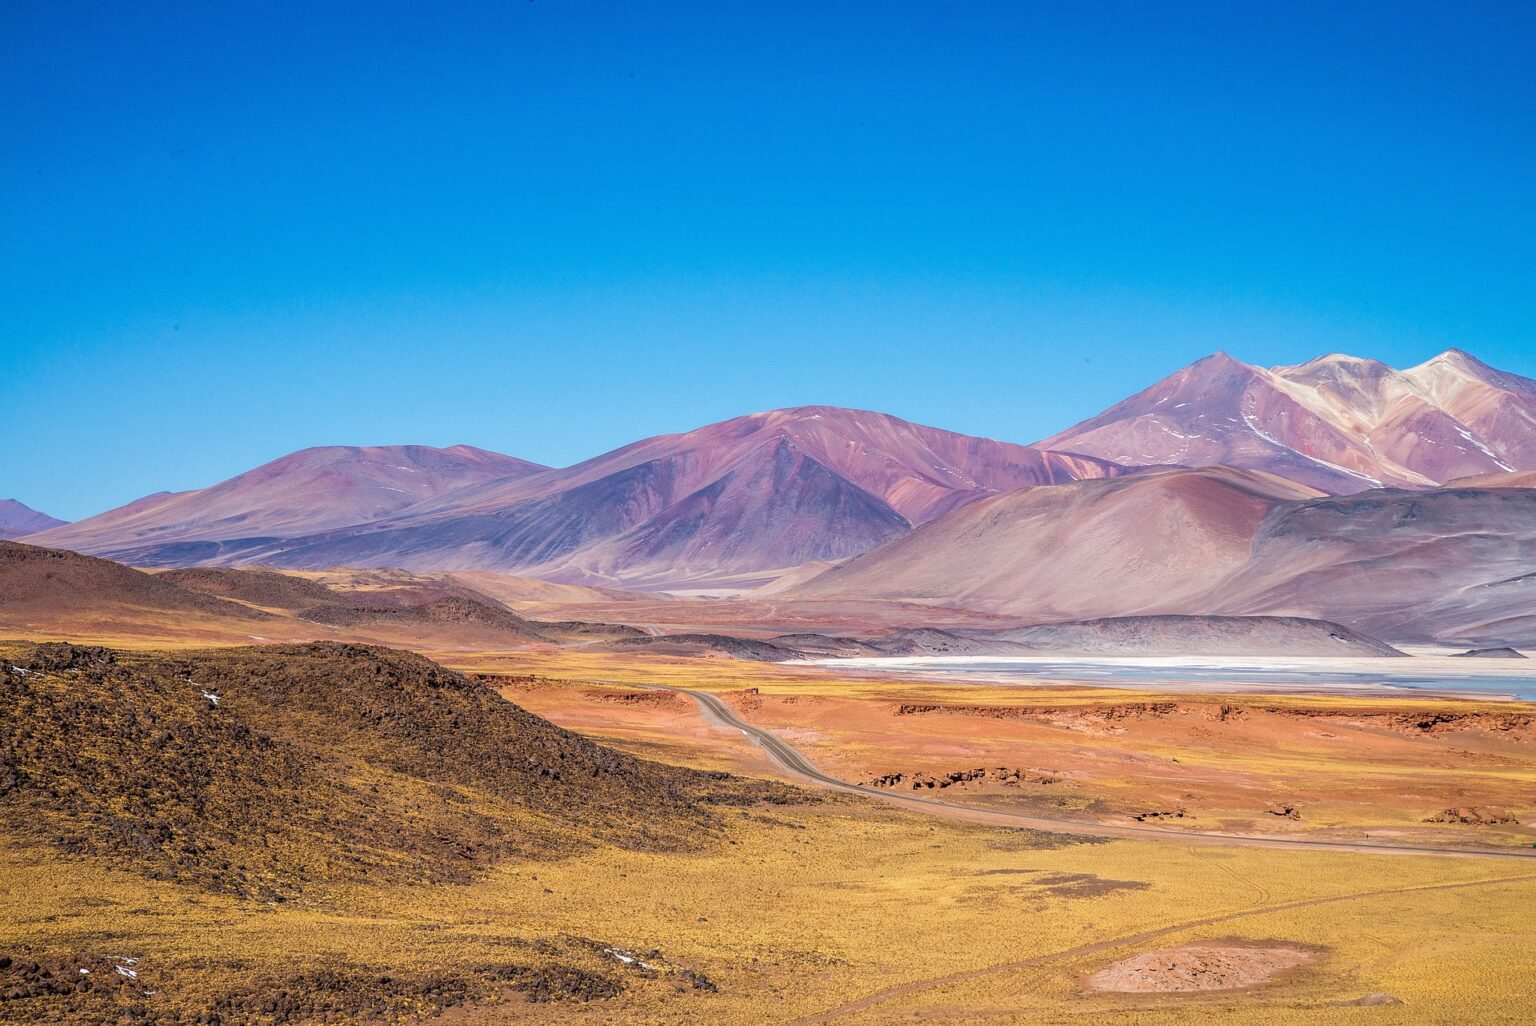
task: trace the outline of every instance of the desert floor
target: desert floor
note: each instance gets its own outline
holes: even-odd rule
[[[1536,861],[1530,826],[1536,819],[1536,753],[1528,705],[1457,700],[1145,693],[1064,687],[992,688],[886,681],[727,660],[653,660],[527,651],[434,653],[452,667],[484,675],[510,699],[560,724],[650,759],[796,780],[739,731],[710,718],[687,696],[648,688],[660,684],[710,690],[743,720],[784,739],[829,774],[883,792],[936,799],[962,808],[1080,822],[1073,833],[1010,828],[822,788],[819,803],[731,810],[728,840],[682,854],[600,850],[555,861],[502,864],[468,885],[342,887],[312,902],[272,906],[154,880],[45,848],[7,845],[0,857],[0,943],[36,950],[107,950],[131,958],[147,991],[161,978],[227,988],[253,976],[361,965],[379,973],[451,973],[553,945],[575,950],[624,983],[622,994],[586,1003],[531,1004],[520,994],[447,1010],[441,1023],[1189,1023],[1528,1023],[1536,961]],[[1178,837],[1176,830],[1497,852],[1500,856],[1302,850]],[[1156,827],[1159,837],[1106,836],[1117,827]],[[706,976],[714,991],[684,984],[684,970]]]

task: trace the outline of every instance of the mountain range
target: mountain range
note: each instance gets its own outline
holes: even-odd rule
[[[636,585],[772,575],[809,561],[842,559],[911,530],[913,526],[983,497],[1013,489],[1123,473],[1114,462],[958,434],[863,411],[810,407],[745,416],[685,433],[650,438],[559,471],[469,448],[390,447],[304,450],[201,491],[151,497],[28,540],[147,566],[259,562],[288,568],[393,567],[416,570],[475,569],[532,573],[555,580]]]
[[[1196,362],[1098,415],[1032,446],[968,436],[871,412],[821,406],[770,411],[642,441],[558,470],[466,446],[325,447],[297,452],[203,490],[153,495],[91,518],[26,535],[26,541],[150,567],[259,564],[298,570],[339,567],[511,572],[562,583],[673,591],[745,589],[776,581],[776,595],[805,600],[892,599],[1040,620],[1157,613],[1278,614],[1320,617],[1395,639],[1504,640],[1536,631],[1536,381],[1499,371],[1456,349],[1407,370],[1335,353],[1293,366],[1261,368],[1219,353]]]

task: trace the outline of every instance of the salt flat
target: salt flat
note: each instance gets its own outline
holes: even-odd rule
[[[1029,685],[1071,683],[1199,693],[1222,692],[1315,692],[1349,694],[1387,694],[1403,691],[1440,693],[1497,700],[1536,700],[1536,662],[1456,658],[1438,653],[1398,659],[1242,656],[1213,658],[1183,657],[940,656],[866,657],[802,661],[799,665],[831,667],[850,672],[937,680]]]

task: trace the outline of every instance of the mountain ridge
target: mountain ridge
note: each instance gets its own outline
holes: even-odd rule
[[[65,526],[67,522],[36,510],[15,499],[0,499],[0,540],[16,538],[54,528]]]
[[[295,451],[205,488],[178,492],[158,492],[81,521],[27,536],[35,544],[57,547],[78,547],[95,555],[98,548],[194,541],[222,541],[256,535],[281,536],[364,522],[409,506],[432,494],[476,480],[524,475],[544,469],[541,465],[465,445],[441,448],[413,445],[390,446],[318,446]]]
[[[1401,372],[1379,361],[1332,353],[1298,364],[1265,368],[1241,362],[1222,351],[1196,361],[1099,414],[1037,443],[1042,447],[1078,451],[1127,464],[1232,465],[1277,473],[1332,493],[1348,493],[1384,486],[1431,487],[1459,477],[1536,469],[1536,381],[1494,369],[1462,351],[1453,348]]]
[[[634,442],[560,469],[464,446],[317,447],[293,453],[204,489],[150,496],[86,520],[26,536],[26,541],[153,567],[266,563],[283,569],[396,568],[411,572],[494,571],[572,585],[648,590],[760,587],[806,565],[839,565],[979,505],[1023,517],[1064,551],[1093,534],[1099,549],[1080,553],[1087,566],[1114,550],[1139,567],[1147,557],[1134,547],[1141,524],[1121,522],[1094,496],[1117,494],[1142,517],[1218,561],[1239,555],[1237,538],[1251,538],[1256,507],[1229,489],[1284,492],[1287,501],[1399,488],[1429,491],[1452,481],[1519,489],[1536,469],[1536,381],[1493,368],[1454,348],[1401,372],[1378,360],[1329,353],[1294,365],[1259,368],[1221,351],[1196,361],[1101,413],[1033,446],[965,435],[871,411],[816,405],[770,410]],[[1176,524],[1158,503],[1208,502],[1235,521],[1222,525],[1201,516]],[[1170,468],[1233,468],[1232,473],[1166,477]],[[1092,526],[1044,523],[1048,515],[1087,516]],[[833,569],[803,583],[818,588],[847,572]],[[1129,481],[1146,482],[1081,489],[1081,481]],[[1089,617],[1103,610],[1071,607],[1059,613]],[[909,579],[914,568],[892,566],[892,580]],[[1059,487],[1069,492],[995,499]],[[1035,539],[1018,538],[1016,551],[1032,551]]]
[[[773,574],[808,561],[841,559],[969,502],[1018,487],[1121,474],[1125,468],[1095,457],[1059,453],[912,424],[886,414],[813,405],[751,414],[686,432],[644,439],[561,470],[528,465],[518,473],[480,476],[369,519],[312,530],[282,529],[238,536],[247,520],[217,519],[210,531],[178,519],[160,530],[153,524],[179,496],[103,514],[62,535],[44,534],[29,541],[66,546],[144,566],[264,562],[288,568],[321,569],[340,565],[428,570],[513,570],[575,583],[657,583],[722,575]],[[196,495],[204,497],[231,484],[226,481]]]

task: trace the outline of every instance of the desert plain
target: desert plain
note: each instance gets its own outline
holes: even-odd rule
[[[3,976],[10,993],[105,978],[91,990],[0,1001],[3,1021],[590,1023],[1182,1023],[1196,1013],[1235,1023],[1525,1023],[1536,933],[1527,912],[1536,896],[1536,709],[1526,702],[1411,692],[1190,688],[1183,692],[1060,681],[1022,685],[888,675],[825,666],[571,644],[493,645],[459,623],[319,629],[271,607],[260,645],[225,617],[146,610],[75,623],[76,612],[31,612],[34,638],[5,644],[7,667],[38,665],[36,643],[68,639],[61,670],[35,670],[7,680],[87,673],[93,644],[112,647],[116,665],[180,665],[203,688],[201,666],[325,637],[363,661],[394,647],[417,650],[476,690],[645,764],[757,785],[639,840],[612,824],[672,813],[611,797],[568,837],[541,850],[487,849],[454,874],[431,872],[432,848],[354,874],[325,865],[323,833],[300,836],[286,854],[252,858],[248,886],[164,867],[157,856],[108,843],[60,845],[48,818],[4,832]],[[490,785],[435,773],[360,741],[343,776],[397,805],[378,814],[432,830],[433,801],[480,809]],[[245,714],[238,674],[206,712]],[[522,606],[542,620],[584,612],[541,595]],[[779,740],[820,774],[808,777],[741,725]],[[315,726],[269,723],[252,719],[279,740]],[[306,867],[299,891],[284,890],[294,859]],[[342,715],[322,702],[312,716]]]

